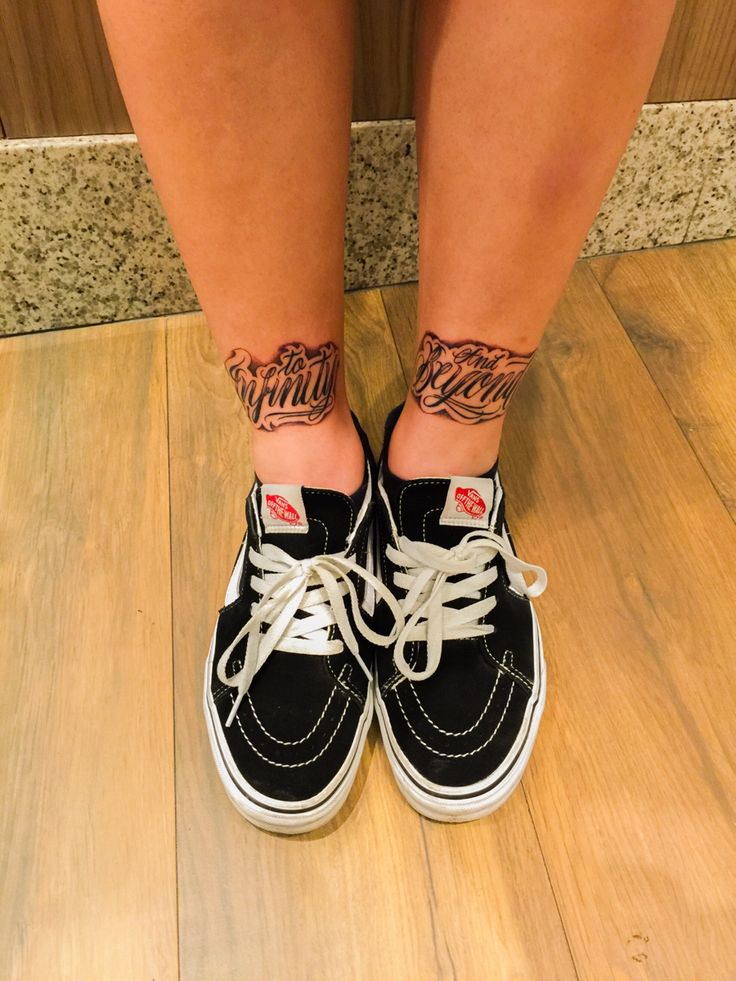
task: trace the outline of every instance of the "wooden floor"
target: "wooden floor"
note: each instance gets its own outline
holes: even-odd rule
[[[551,587],[538,604],[551,684],[537,748],[522,786],[500,812],[477,823],[448,827],[422,819],[403,803],[374,729],[349,803],[331,827],[288,840],[249,827],[228,802],[212,764],[201,708],[202,672],[210,635],[242,531],[243,501],[252,476],[241,411],[200,316],[192,315],[0,340],[0,620],[3,642],[0,663],[0,978],[22,981],[165,981],[387,979],[736,979],[736,306],[736,240],[602,258],[578,264],[510,416],[502,463],[520,555],[548,567]],[[347,296],[347,339],[353,398],[377,449],[383,415],[403,395],[411,358],[415,289],[409,286]],[[360,375],[369,348],[374,373]]]

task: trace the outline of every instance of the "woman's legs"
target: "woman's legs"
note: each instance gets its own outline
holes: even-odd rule
[[[353,23],[353,0],[266,5],[255,0],[98,0],[105,32],[139,142],[221,355],[250,410],[256,471],[266,481],[319,483],[352,492],[362,476],[362,453],[349,416],[342,369],[343,233],[349,134]],[[675,0],[606,0],[593,6],[580,0],[520,1],[509,6],[486,0],[420,0],[416,107],[420,178],[420,281],[418,319],[423,368],[392,438],[390,464],[399,476],[483,472],[497,456],[505,405],[528,360],[505,353],[530,355],[541,337],[636,120],[663,42]],[[284,396],[287,411],[300,391],[310,425],[282,425],[294,416],[268,410],[268,395]],[[476,343],[469,351],[451,345],[468,340]],[[481,418],[480,428],[457,421]]]
[[[506,396],[515,386],[529,360],[512,358],[506,351],[527,355],[536,349],[633,128],[657,62],[674,4],[673,0],[565,0],[500,2],[496,0],[420,0],[417,58],[416,114],[420,181],[420,227],[418,344],[428,331],[446,344],[430,338],[421,347],[419,375],[391,440],[390,467],[398,476],[481,474],[493,464],[498,451]],[[477,342],[472,349],[448,346],[466,340]],[[485,420],[469,426],[460,419]]]
[[[285,0],[276,5],[250,0],[98,0],[101,16],[116,71],[145,159],[221,355],[249,409],[253,427],[252,447],[256,472],[264,481],[328,486],[352,493],[363,479],[363,455],[346,401],[342,360],[343,304],[343,247],[352,81],[353,0]]]

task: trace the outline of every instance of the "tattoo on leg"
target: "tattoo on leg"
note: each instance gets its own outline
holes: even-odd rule
[[[420,408],[425,412],[445,415],[457,422],[471,424],[497,419],[505,413],[508,404],[534,354],[519,354],[501,347],[491,346],[478,341],[446,342],[428,331],[422,339],[417,356],[416,369],[411,391]]]
[[[234,349],[224,363],[235,384],[239,396],[254,426],[265,431],[272,431],[280,426],[295,423],[318,424],[330,411],[334,405],[339,361],[339,349],[333,342],[327,342],[317,348],[308,348],[297,341],[280,346],[275,360],[267,363],[258,362],[243,348]]]

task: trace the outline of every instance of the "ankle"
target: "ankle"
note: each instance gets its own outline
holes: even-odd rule
[[[400,479],[414,479],[420,477],[444,477],[452,475],[478,476],[488,471],[497,460],[502,429],[503,418],[471,426],[459,423],[442,416],[422,412],[410,396],[405,403],[391,436],[388,455],[388,467]]]
[[[331,488],[350,495],[359,488],[364,479],[365,457],[362,444],[346,403],[334,408],[327,417],[315,425],[299,424],[284,426],[272,432],[252,430],[252,453],[255,471],[261,481],[271,483],[301,484],[306,486]]]

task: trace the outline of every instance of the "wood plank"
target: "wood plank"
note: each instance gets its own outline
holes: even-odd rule
[[[1,615],[4,657],[0,658],[0,909],[0,976],[21,981],[46,981],[50,978],[175,978],[177,970],[170,591],[164,323],[148,321],[0,341],[0,471],[2,482]]]
[[[538,605],[550,672],[550,691],[542,735],[524,783],[579,975],[585,978],[730,978],[736,958],[736,837],[733,830],[736,777],[731,749],[736,738],[736,663],[733,658],[733,611],[736,607],[736,530],[604,297],[590,269],[579,263],[557,308],[547,336],[511,411],[501,459],[511,507],[511,523],[521,555],[548,568],[551,586]],[[409,292],[384,291],[388,310],[405,311],[393,321],[407,370],[411,364],[412,342],[405,314],[413,300]]]
[[[132,129],[116,79],[101,25],[95,0],[6,0],[0,19],[0,101],[6,136],[15,138],[128,132]]]
[[[736,373],[736,335],[732,318],[736,305],[736,241],[726,240],[674,249],[660,249],[593,259],[590,265],[608,299],[698,457],[731,514],[736,518],[736,417],[733,408]]]
[[[646,101],[661,102],[736,98],[736,5],[730,0],[678,0],[664,46]]]
[[[485,830],[442,827],[430,830],[399,796],[374,726],[354,789],[343,812],[324,830],[291,839],[259,832],[240,817],[225,796],[212,762],[201,712],[202,671],[216,613],[242,532],[243,500],[252,479],[243,415],[199,314],[170,320],[169,345],[178,819],[182,978],[262,976],[270,979],[405,978],[486,978],[490,976],[538,976],[545,965],[553,965],[560,979],[574,976],[526,806],[521,795],[505,813],[501,828],[489,820]],[[359,292],[346,297],[348,387],[374,444],[379,440],[386,410],[401,398],[404,388],[380,296]],[[455,864],[444,867],[441,878],[426,863],[429,836],[441,835],[440,845]],[[469,922],[478,935],[468,941]]]
[[[414,28],[417,11],[417,0],[358,0],[356,22],[355,63],[353,90],[353,120],[368,120],[404,118],[413,116],[413,95],[414,81],[413,50]]]
[[[403,373],[407,387],[411,384],[416,354],[416,318],[418,286],[415,282],[388,287],[384,287],[380,291],[386,313],[398,351]]]
[[[385,420],[390,408],[404,400],[406,388],[401,373],[396,346],[387,322],[380,290],[346,293],[345,298],[345,357],[348,397],[368,436],[377,460],[381,450]]]

